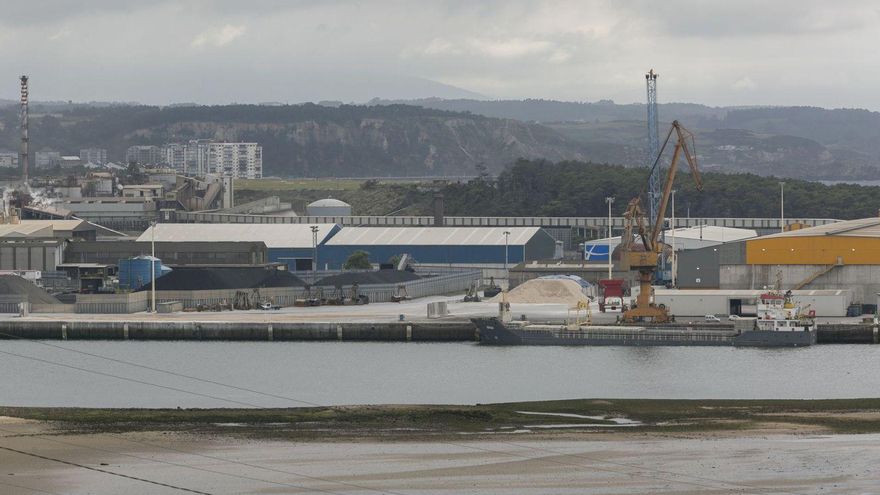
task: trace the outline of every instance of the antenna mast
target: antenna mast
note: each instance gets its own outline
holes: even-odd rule
[[[21,93],[20,99],[21,108],[20,112],[21,138],[20,161],[22,172],[22,180],[25,185],[28,181],[29,149],[28,124],[28,75],[20,75]]]
[[[647,166],[652,167],[656,159],[659,152],[658,118],[657,95],[657,80],[658,74],[651,69],[646,75],[647,95],[647,124],[649,148],[648,153]],[[659,208],[660,196],[660,170],[658,165],[653,171],[649,179],[649,218],[653,219],[657,217],[657,212]]]

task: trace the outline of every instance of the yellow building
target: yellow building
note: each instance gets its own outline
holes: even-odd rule
[[[746,264],[751,265],[880,265],[880,217],[844,221],[820,226],[799,229],[753,239],[746,241]]]

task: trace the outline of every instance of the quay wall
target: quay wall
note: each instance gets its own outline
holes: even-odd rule
[[[193,340],[216,341],[335,341],[432,342],[473,341],[478,339],[476,328],[470,321],[446,322],[398,322],[376,323],[348,322],[343,323],[323,322],[255,322],[139,321],[37,320],[9,319],[0,321],[0,339],[109,340]]]

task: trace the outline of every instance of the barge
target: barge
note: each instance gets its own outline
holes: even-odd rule
[[[500,317],[471,319],[478,329],[480,343],[491,345],[556,345],[579,346],[728,346],[751,347],[803,347],[817,344],[817,330],[812,313],[804,313],[792,302],[790,291],[783,295],[773,292],[761,295],[757,318],[743,318],[735,320],[732,327],[712,324],[698,325],[669,324],[636,326],[624,325],[611,325],[599,326],[579,323],[562,325],[538,324],[522,321],[511,321],[509,315],[509,303],[499,302]]]

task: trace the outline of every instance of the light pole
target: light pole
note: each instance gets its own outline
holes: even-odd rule
[[[781,228],[781,232],[785,232],[785,226],[784,203],[784,188],[785,182],[781,181],[779,182],[780,188],[780,218],[781,222],[780,226]]]
[[[676,191],[674,188],[671,192],[672,223],[672,229],[671,233],[672,239],[672,262],[671,271],[672,269],[671,278],[672,285],[674,288],[676,283],[677,257],[675,237],[676,226],[675,205],[675,197]]]
[[[155,231],[158,223],[154,220],[151,224],[151,311],[154,315],[156,312],[156,286],[155,265],[156,261],[155,244]]]
[[[503,234],[505,237],[505,260],[504,264],[505,276],[509,278],[509,276],[507,273],[508,269],[508,265],[509,257],[508,259],[509,247],[509,237],[511,233],[508,231],[504,231]]]
[[[311,230],[313,238],[313,268],[312,272],[316,274],[318,261],[317,256],[317,245],[318,233],[319,227],[316,225],[311,226]]]
[[[604,199],[608,205],[608,221],[607,232],[608,242],[607,240],[608,248],[608,280],[612,279],[612,271],[613,267],[612,260],[612,248],[611,246],[612,242],[611,238],[612,236],[612,205],[614,201],[614,197],[609,196]]]

